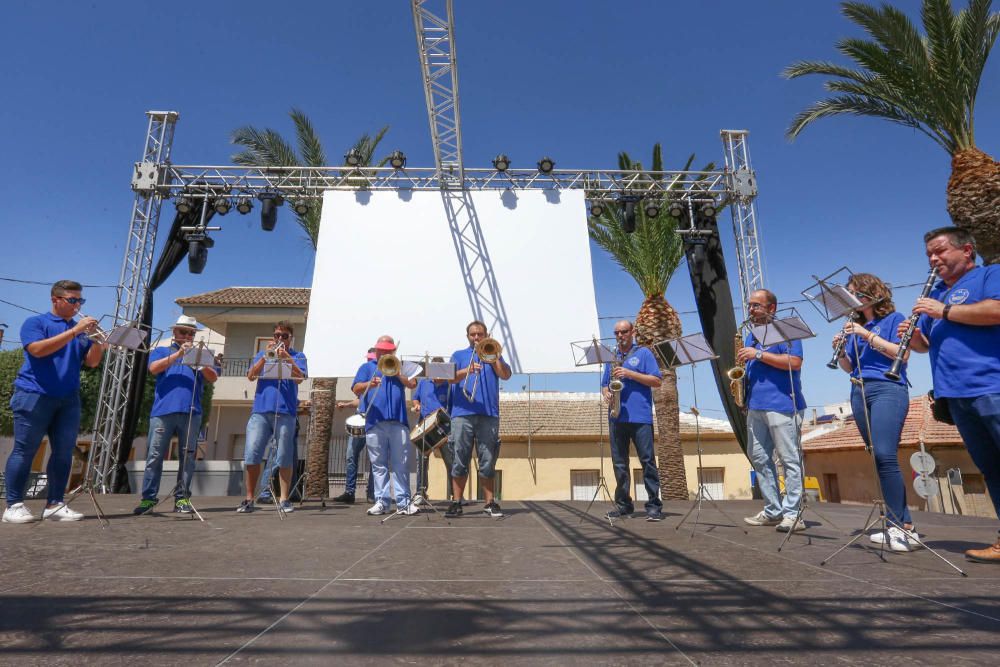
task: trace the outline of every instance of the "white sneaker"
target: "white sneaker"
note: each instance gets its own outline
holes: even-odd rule
[[[906,537],[906,543],[908,547],[907,552],[921,548],[922,544],[918,541],[919,535],[914,528],[909,530],[895,528]],[[881,545],[885,543],[885,533],[881,531],[872,534],[869,539],[872,543]]]
[[[75,511],[64,503],[60,503],[52,508],[46,508],[43,512],[43,519],[53,521],[78,521],[84,518],[83,514]]]
[[[795,516],[785,516],[776,527],[776,530],[782,532],[798,532],[806,530],[806,526],[805,522]]]
[[[412,499],[411,498],[411,503],[418,506],[424,502],[424,498],[421,494],[417,493],[419,494],[414,495]]]
[[[414,515],[419,513],[420,511],[419,507],[415,501],[411,501],[408,505],[399,510],[401,514],[408,515]]]
[[[7,507],[2,516],[2,522],[11,523],[27,523],[35,521],[36,519],[24,503],[16,503]]]
[[[743,519],[746,524],[756,526],[770,526],[777,525],[782,521],[781,517],[770,517],[762,510],[755,515],[750,517],[746,517]]]
[[[908,552],[912,550],[909,544],[908,537],[904,531],[894,526],[890,526],[887,531],[889,541],[888,543],[891,550],[895,552]]]
[[[383,515],[387,512],[387,508],[381,501],[377,501],[374,505],[367,510],[367,514],[373,516]]]

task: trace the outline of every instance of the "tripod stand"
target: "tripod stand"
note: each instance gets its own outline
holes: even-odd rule
[[[604,364],[613,363],[616,359],[615,354],[593,335],[588,345],[586,341],[575,342],[570,344],[574,351],[575,363],[577,367],[589,365],[600,365],[603,371]],[[604,472],[604,423],[608,416],[601,397],[597,403],[598,415],[598,421],[600,426],[598,446],[599,452],[599,476],[597,486],[580,522],[590,513],[592,507],[603,490],[606,501],[614,505],[614,500],[607,484]],[[600,374],[598,380],[598,395],[603,397],[603,382]],[[614,518],[606,513],[605,517],[609,522],[610,527],[614,527]],[[609,443],[610,441],[610,426],[609,428]]]

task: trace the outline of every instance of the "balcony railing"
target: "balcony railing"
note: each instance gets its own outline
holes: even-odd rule
[[[245,376],[252,362],[253,358],[227,357],[223,357],[221,365],[222,370],[221,377],[240,377]]]

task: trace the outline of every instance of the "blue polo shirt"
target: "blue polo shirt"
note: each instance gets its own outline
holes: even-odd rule
[[[253,413],[264,413],[277,412],[283,414],[296,415],[298,404],[298,385],[293,379],[283,380],[258,379],[253,407]],[[296,366],[307,376],[307,363],[305,355],[288,347],[288,352]],[[252,365],[257,363],[266,353],[261,350],[254,358]]]
[[[623,388],[621,394],[621,409],[617,418],[610,419],[617,423],[653,424],[652,401],[652,389],[634,380],[627,378],[623,378]],[[652,353],[647,348],[633,345],[622,360],[622,366],[627,369],[661,378],[661,372]],[[607,387],[610,381],[611,365],[606,363],[602,380],[602,387]]]
[[[382,421],[394,421],[408,426],[408,420],[405,391],[405,387],[397,376],[385,377],[377,368],[377,362],[373,360],[365,363],[359,368],[351,386],[363,382],[368,382],[374,377],[381,377],[382,381],[380,386],[369,388],[358,410],[366,415],[366,432]]]
[[[851,376],[855,378],[860,377],[864,379],[891,382],[884,374],[892,365],[894,359],[872,349],[866,337],[853,334],[846,340],[845,353],[852,365]],[[907,318],[897,311],[863,324],[865,329],[892,343],[898,344],[900,340],[897,331],[899,323]],[[902,367],[898,384],[907,385],[906,368],[905,362]]]
[[[66,397],[79,391],[81,366],[93,342],[83,334],[77,336],[56,352],[44,357],[35,357],[28,352],[27,348],[30,344],[59,335],[75,326],[77,321],[63,319],[51,312],[29,317],[23,324],[20,331],[20,337],[24,350],[24,362],[14,382],[14,387],[23,391],[42,394],[58,398]]]
[[[182,364],[178,360],[167,367],[167,369],[156,376],[151,416],[155,417],[176,413],[187,413],[191,408],[193,414],[201,414],[204,388],[204,377],[199,371],[195,380],[195,371],[190,367]],[[181,348],[175,342],[168,346],[156,348],[149,353],[149,364],[170,356]],[[195,387],[197,398],[192,405],[192,386]],[[217,373],[221,372],[221,368],[215,367]]]
[[[419,381],[412,399],[420,401],[420,418],[422,419],[439,409],[447,409],[450,387],[448,382],[435,383],[432,379],[423,379]]]
[[[935,396],[967,398],[1000,392],[1000,325],[976,326],[957,323],[923,315],[918,321],[919,328],[930,343],[930,359]],[[974,267],[964,275],[950,288],[940,280],[928,296],[946,304],[972,304],[989,299],[1000,299],[1000,265]]]
[[[773,367],[763,362],[752,359],[746,364],[745,386],[747,394],[747,409],[786,413],[787,414],[806,409],[806,402],[802,394],[800,371],[791,371],[791,385],[788,370]],[[778,354],[790,354],[803,359],[803,350],[801,339],[787,343],[780,343],[768,347],[763,351]],[[745,339],[744,346],[763,349],[752,334],[748,334]],[[795,402],[794,406],[790,394],[793,385],[795,393]]]
[[[476,381],[474,375],[467,376],[467,380],[455,383],[451,387],[451,417],[478,415],[484,415],[499,418],[499,380],[492,366],[487,364],[483,364],[472,402],[468,400],[463,389],[471,393],[473,385]],[[471,346],[465,349],[455,351],[450,360],[460,370],[468,367],[473,357],[473,350]],[[501,355],[500,364],[506,364]]]

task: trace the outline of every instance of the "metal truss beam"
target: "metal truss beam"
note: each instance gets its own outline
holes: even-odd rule
[[[456,44],[454,34],[453,0],[412,0],[412,9],[423,82],[439,187],[445,188],[460,187],[464,180],[457,70]]]
[[[751,292],[764,288],[763,260],[760,249],[759,236],[756,219],[755,200],[757,193],[756,177],[751,165],[747,143],[748,130],[721,130],[721,136],[724,150],[726,179],[733,193],[729,200],[732,217],[738,262],[744,320],[748,317],[747,306]]]
[[[175,125],[179,114],[172,111],[149,111],[145,144],[141,160],[134,165],[133,184],[135,195],[117,294],[113,326],[124,324],[137,325],[141,320],[143,306],[148,288],[161,205],[164,195],[162,187],[166,181]],[[92,446],[89,452],[84,484],[99,492],[107,492],[113,489],[117,480],[117,468],[114,463],[123,429],[136,352],[121,348],[111,348],[106,358],[95,420]]]

